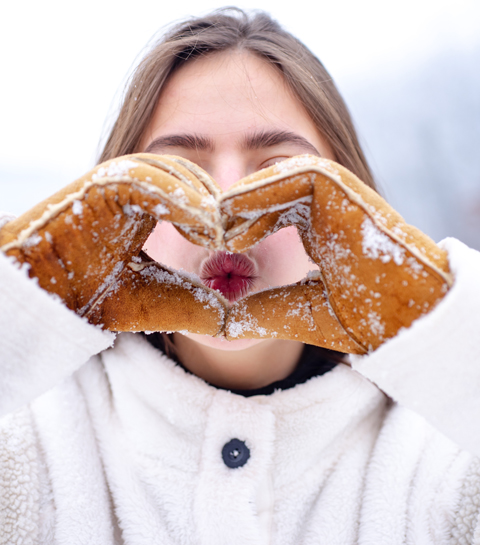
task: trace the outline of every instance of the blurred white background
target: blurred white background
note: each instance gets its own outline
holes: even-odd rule
[[[452,234],[480,250],[480,0],[405,0],[393,3],[382,0],[340,0],[280,3],[276,0],[237,3],[238,8],[266,10],[308,46],[321,59],[341,89],[352,112],[363,143],[383,193],[405,218],[438,240]],[[0,113],[0,208],[18,215],[87,171],[95,164],[100,142],[114,116],[128,74],[154,33],[175,20],[206,13],[225,4],[218,2],[184,0],[180,2],[88,0],[78,3],[30,0],[3,4],[0,37],[1,64]]]

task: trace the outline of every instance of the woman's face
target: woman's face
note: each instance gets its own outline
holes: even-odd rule
[[[209,173],[224,191],[241,178],[284,159],[300,154],[309,153],[333,159],[333,153],[319,133],[300,102],[288,88],[280,72],[259,57],[245,52],[226,52],[199,58],[188,63],[174,74],[164,89],[154,114],[141,142],[141,151],[181,156],[197,164]],[[315,267],[306,254],[295,227],[285,228],[264,240],[241,257],[210,251],[185,240],[169,222],[161,222],[145,243],[145,251],[157,261],[172,267],[197,274],[205,284],[221,291],[231,302],[251,292],[298,281]],[[240,349],[262,341],[256,340],[235,341],[231,343],[210,338],[191,335],[198,342],[217,348]]]

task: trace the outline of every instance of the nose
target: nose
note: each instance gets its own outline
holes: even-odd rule
[[[230,156],[224,156],[217,159],[211,167],[210,172],[211,175],[223,191],[227,190],[236,182],[248,174],[248,169],[244,159],[242,157]]]

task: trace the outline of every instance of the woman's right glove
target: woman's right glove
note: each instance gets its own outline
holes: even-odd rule
[[[78,180],[0,229],[0,249],[18,264],[26,266],[31,277],[36,278],[43,289],[58,296],[72,310],[92,323],[117,331],[159,330],[168,331],[187,330],[201,334],[216,335],[222,331],[225,322],[227,302],[216,292],[202,285],[200,281],[154,262],[142,253],[142,247],[158,221],[170,221],[190,240],[214,248],[222,243],[223,234],[216,198],[218,190],[214,182],[196,165],[178,158],[145,154],[136,154],[103,163]]]

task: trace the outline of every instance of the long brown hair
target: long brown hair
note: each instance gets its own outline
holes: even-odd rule
[[[203,17],[194,18],[176,25],[156,43],[140,63],[130,79],[119,114],[99,158],[100,162],[122,155],[138,152],[141,139],[150,121],[163,89],[170,76],[183,65],[196,57],[234,49],[248,51],[259,56],[278,68],[293,92],[303,105],[321,134],[334,152],[336,160],[354,173],[364,182],[375,189],[375,185],[371,172],[359,143],[348,109],[326,69],[304,44],[283,29],[266,13],[259,11],[248,13],[236,8],[225,8]]]

